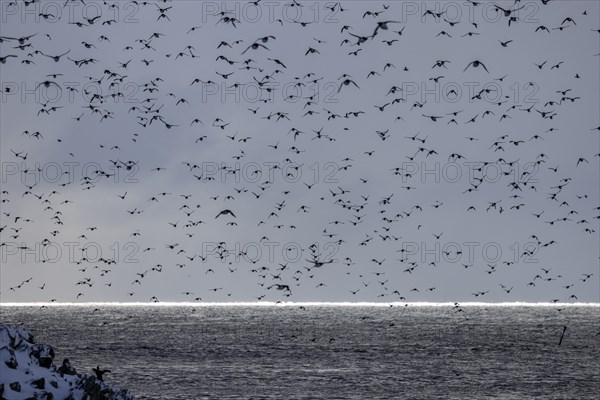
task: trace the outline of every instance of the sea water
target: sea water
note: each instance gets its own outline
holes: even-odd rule
[[[599,306],[517,305],[402,305],[374,304],[349,305],[317,304],[257,305],[141,304],[135,305],[113,304],[4,306],[0,307],[1,322],[13,325],[22,324],[32,329],[36,342],[53,345],[57,366],[67,357],[79,372],[89,372],[98,365],[111,371],[104,376],[107,383],[130,390],[139,399],[431,399],[597,399],[600,392],[600,311]]]

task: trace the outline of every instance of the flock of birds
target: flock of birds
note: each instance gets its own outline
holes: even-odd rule
[[[538,23],[527,23],[522,13],[528,4],[469,1],[474,11],[489,6],[499,18],[491,30],[485,20],[453,19],[442,10],[426,7],[413,19],[402,16],[402,3],[334,2],[319,4],[320,18],[277,18],[252,24],[233,8],[203,14],[200,22],[185,26],[188,2],[102,2],[99,15],[82,14],[79,18],[44,10],[40,1],[13,2],[9,7],[39,10],[37,24],[7,23],[0,38],[3,102],[7,107],[22,95],[13,73],[25,76],[34,96],[16,108],[20,119],[3,111],[3,164],[19,166],[19,174],[8,175],[1,194],[2,297],[54,301],[108,299],[202,301],[255,299],[276,301],[327,297],[395,302],[430,299],[431,293],[473,281],[473,286],[457,291],[472,300],[536,298],[535,289],[554,284],[555,295],[542,301],[574,301],[585,285],[598,285],[598,265],[583,265],[584,273],[566,265],[524,264],[524,260],[560,250],[560,237],[577,236],[586,254],[598,251],[598,149],[577,143],[598,143],[599,126],[586,126],[584,87],[598,85],[598,76],[583,75],[576,63],[560,58],[558,44],[547,60],[529,58],[528,36],[546,35],[549,48],[564,35],[577,35],[597,43],[599,31],[591,10],[560,8],[567,13],[556,18],[557,1],[536,1]],[[491,225],[517,220],[531,231],[514,233],[514,238],[531,244],[496,262],[426,260],[402,246],[413,237],[452,241],[453,231],[441,231],[433,221],[448,218],[459,208],[466,226],[480,219]],[[472,162],[472,179],[454,184],[429,185],[415,167]],[[116,236],[135,243],[136,263],[128,263],[124,254],[94,257],[81,244],[93,242],[114,243]],[[500,58],[516,64],[529,76],[539,73],[544,83],[526,82],[525,93],[535,93],[535,101],[508,96],[507,84],[520,78],[503,72],[511,66],[493,61]],[[55,159],[67,162],[95,160],[98,167],[62,171],[56,179],[29,180]],[[411,96],[403,82],[416,71],[428,87],[436,87],[446,102]],[[49,263],[43,249],[71,241],[81,243],[73,259]],[[239,241],[264,247],[277,240],[281,245],[274,258],[255,255]],[[493,83],[466,94],[447,84],[458,79]],[[438,58],[418,42],[454,47],[452,58]],[[293,0],[281,5],[307,17],[311,5]],[[580,154],[572,158],[560,143],[567,136]],[[65,8],[81,10],[87,1],[65,0]],[[125,13],[135,9],[140,22],[127,26]],[[445,250],[441,258],[460,259],[464,250]],[[469,43],[475,40],[487,47],[488,58]],[[598,54],[588,54],[584,62],[598,64]],[[246,100],[244,88],[253,89],[253,101]],[[38,251],[35,263],[23,255]],[[486,174],[494,167],[498,179]],[[247,3],[262,8],[261,0]]]

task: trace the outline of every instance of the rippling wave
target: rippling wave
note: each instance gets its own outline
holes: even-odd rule
[[[114,371],[104,378],[110,384],[129,389],[138,399],[177,400],[204,399],[503,399],[596,399],[600,389],[600,308],[597,303],[586,305],[534,303],[465,303],[456,308],[450,303],[421,303],[389,307],[389,303],[294,303],[277,304],[207,303],[145,304],[118,303],[56,304],[43,308],[36,304],[0,307],[2,323],[26,325],[32,329],[38,343],[46,343],[55,346],[57,363],[67,356],[79,372],[88,372],[97,365]],[[565,325],[567,329],[560,347],[559,342]]]

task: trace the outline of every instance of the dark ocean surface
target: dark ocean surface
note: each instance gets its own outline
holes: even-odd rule
[[[396,306],[392,307],[288,306],[90,306],[0,307],[1,322],[12,325],[23,324],[33,331],[36,342],[52,345],[57,353],[55,362],[58,366],[66,356],[79,372],[89,372],[97,365],[112,370],[104,376],[106,383],[129,390],[139,399],[430,399],[597,399],[600,392],[600,307],[535,307],[461,306],[461,312],[451,306]],[[563,326],[568,327],[559,347]]]

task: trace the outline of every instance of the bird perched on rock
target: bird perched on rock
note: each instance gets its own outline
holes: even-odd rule
[[[96,377],[99,381],[103,381],[103,376],[105,373],[109,373],[112,371],[108,370],[101,370],[99,366],[95,367],[97,368],[92,368],[92,371],[95,373]]]
[[[61,377],[65,375],[76,375],[77,373],[75,369],[71,366],[68,357],[63,360],[62,366],[58,368],[57,372],[61,375]]]

